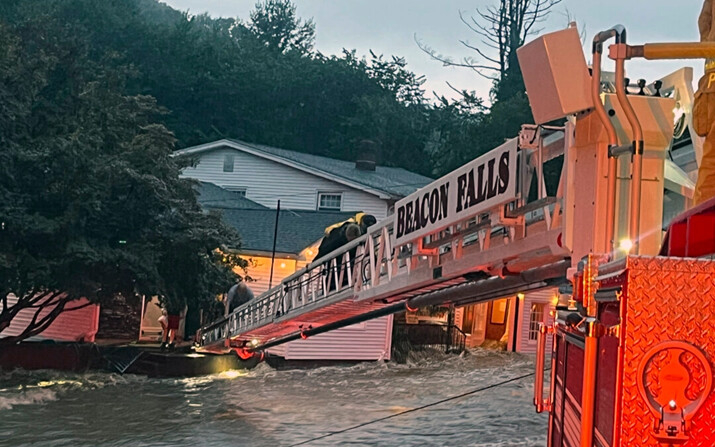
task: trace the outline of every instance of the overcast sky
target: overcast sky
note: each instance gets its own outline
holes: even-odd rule
[[[488,95],[490,83],[466,68],[445,67],[420,50],[415,42],[415,37],[442,54],[457,60],[465,56],[478,56],[460,44],[459,40],[466,40],[471,44],[479,45],[479,37],[460,22],[459,11],[463,11],[467,16],[474,13],[476,9],[497,3],[497,0],[294,0],[299,17],[313,18],[316,26],[316,48],[325,54],[339,54],[342,48],[356,49],[363,56],[371,49],[378,54],[405,56],[410,70],[426,76],[425,90],[453,96],[446,81],[461,89],[475,90],[484,98]],[[627,27],[629,44],[670,41],[698,41],[697,19],[703,0],[563,0],[543,26],[545,33],[566,27],[570,18],[578,23],[579,29],[585,31],[586,41],[591,42],[594,33],[620,23]],[[215,17],[237,17],[246,21],[256,2],[252,0],[160,0],[177,9],[197,14],[206,12]],[[652,81],[684,65],[694,66],[696,80],[702,73],[702,61],[675,61],[671,62],[629,61],[626,66],[631,79],[643,78]],[[606,59],[603,70],[608,70],[613,63]]]

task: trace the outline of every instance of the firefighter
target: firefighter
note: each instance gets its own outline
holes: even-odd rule
[[[336,250],[363,235],[367,233],[368,228],[376,223],[375,217],[371,215],[363,213],[359,213],[345,221],[334,224],[325,229],[325,234],[319,248],[315,259],[319,259]],[[336,286],[333,276],[329,275],[331,264],[326,262],[322,273],[328,277],[329,290],[334,290]],[[349,253],[349,259],[354,262],[356,258],[357,247],[353,247]],[[338,260],[338,269],[342,268],[343,258]],[[343,278],[343,286],[347,285],[347,274]]]
[[[707,59],[705,67],[705,73],[698,83],[698,89],[695,95],[695,100],[693,108],[693,126],[696,133],[700,136],[705,138],[695,191],[694,200],[696,205],[705,201],[715,196],[715,60]],[[711,0],[706,0],[704,4],[698,20],[701,42],[715,42],[715,2]]]
[[[225,300],[225,317],[235,310],[239,306],[253,299],[254,299],[254,294],[250,288],[246,284],[243,280],[240,280],[228,290]]]
[[[315,259],[319,259],[362,235],[366,234],[368,228],[376,223],[376,218],[370,214],[358,213],[355,216],[345,221],[334,224],[325,229],[325,234],[319,248]],[[354,252],[351,256],[354,257]]]

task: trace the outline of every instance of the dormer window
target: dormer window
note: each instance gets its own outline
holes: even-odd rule
[[[224,157],[223,168],[223,172],[234,172],[234,154],[226,154]]]

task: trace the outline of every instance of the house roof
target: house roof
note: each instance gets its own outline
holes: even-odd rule
[[[243,197],[236,193],[207,182],[200,182],[197,188],[199,193],[198,202],[205,209],[218,211],[222,216],[224,222],[236,229],[241,237],[241,250],[250,251],[271,252],[273,248],[273,242],[276,213],[276,209],[271,209]],[[337,212],[294,210],[284,210],[280,212],[276,245],[276,251],[280,253],[297,254],[323,236],[325,228],[337,222],[341,222],[353,216],[355,212]]]
[[[174,155],[194,155],[224,147],[242,151],[286,165],[378,196],[384,199],[399,199],[408,195],[431,182],[430,178],[399,168],[376,166],[375,172],[357,169],[354,162],[347,161],[287,150],[230,139],[224,139],[213,142],[176,151]]]
[[[343,221],[354,215],[354,213],[342,212],[323,212],[299,210],[281,210],[278,222],[278,230],[276,242],[276,252],[283,253],[297,254],[323,236],[325,228],[337,222]],[[276,210],[268,209],[233,209],[225,208],[219,210],[225,222],[235,228],[241,236],[241,250],[271,252],[273,247],[274,228],[276,216]]]
[[[263,209],[267,210],[268,208],[260,204],[250,200],[235,192],[227,190],[209,182],[199,182],[197,189],[199,194],[198,199],[199,204],[206,208],[224,208],[247,209]]]

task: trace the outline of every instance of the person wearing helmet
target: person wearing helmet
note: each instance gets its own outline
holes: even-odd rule
[[[326,228],[324,237],[320,245],[315,259],[320,259],[343,246],[365,234],[370,226],[375,224],[376,220],[374,216],[363,213],[359,213],[345,221],[334,224]],[[357,247],[353,247],[349,253],[349,259],[353,261],[356,257]],[[332,276],[328,280],[330,290],[335,290],[335,285]],[[325,263],[324,275],[328,274],[330,267],[329,263]],[[347,275],[343,279],[346,286],[347,280]],[[344,261],[340,258],[339,262]]]

